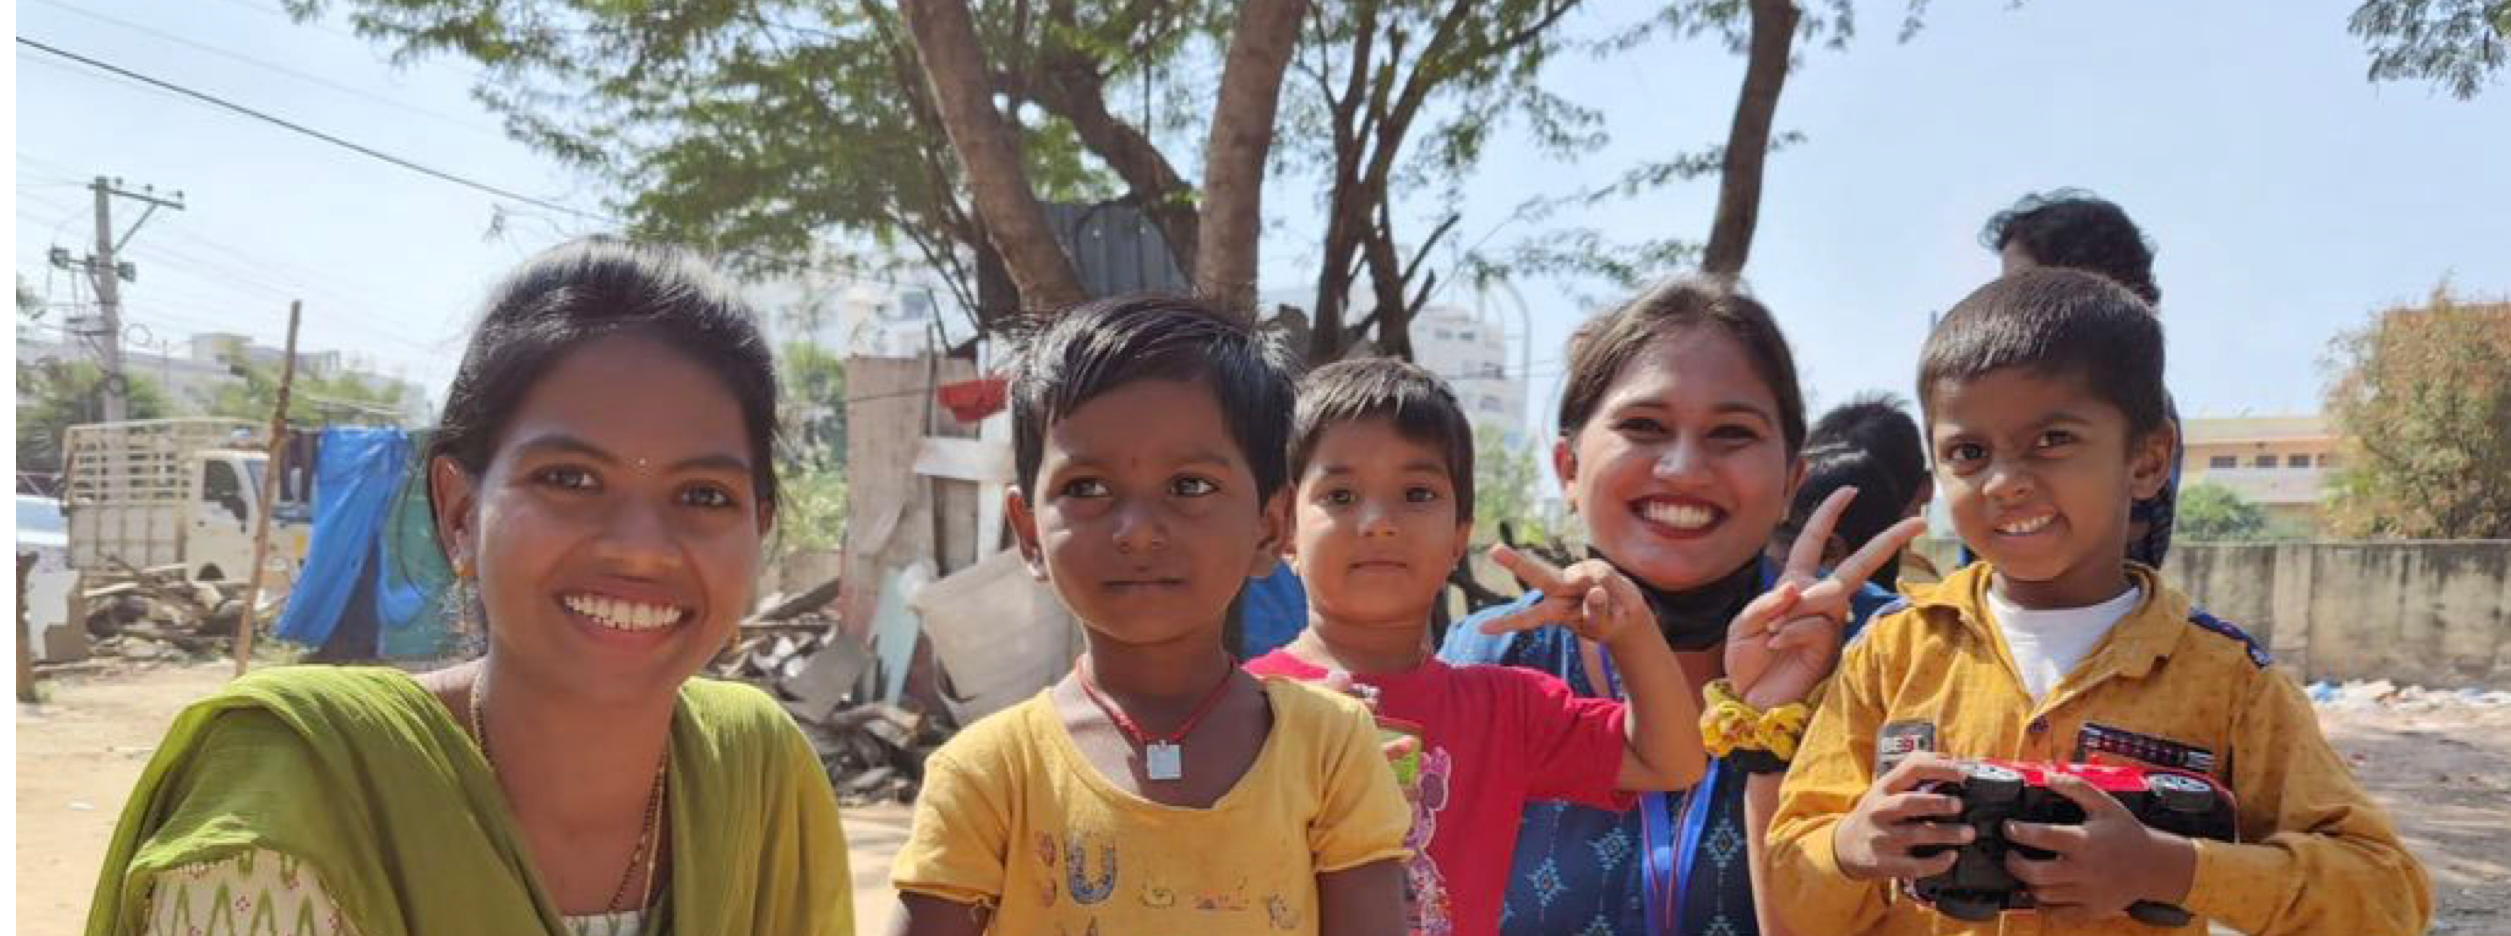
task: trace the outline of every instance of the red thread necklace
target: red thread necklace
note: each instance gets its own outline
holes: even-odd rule
[[[1075,672],[1086,696],[1102,709],[1128,738],[1142,748],[1147,778],[1154,781],[1173,781],[1183,778],[1182,742],[1217,704],[1231,681],[1226,670],[1223,677],[1176,730],[1162,737],[1154,738],[1118,706],[1104,696],[1091,675],[1091,661],[1086,656],[1075,665]]]

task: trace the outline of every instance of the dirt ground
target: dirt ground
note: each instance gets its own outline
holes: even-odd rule
[[[226,664],[199,665],[91,665],[50,674],[45,704],[19,705],[17,717],[18,932],[38,936],[74,933],[81,928],[107,840],[127,795],[169,722],[183,705],[218,688],[230,672]],[[2324,730],[2399,824],[2408,843],[2432,875],[2439,905],[2434,936],[2511,936],[2511,853],[2501,843],[2511,826],[2511,707],[2446,704],[2423,710],[2389,706],[2333,706],[2320,709]],[[893,901],[885,881],[889,861],[908,829],[905,807],[887,805],[846,810],[859,933],[883,933]]]
[[[2511,705],[2483,708],[2452,706],[2421,712],[2378,707],[2348,708],[2322,706],[2319,711],[2323,731],[2350,762],[2357,776],[2388,810],[2410,850],[2423,862],[2433,884],[2437,906],[2433,936],[2511,936],[2511,848],[2505,848],[2505,834],[2511,834]]]

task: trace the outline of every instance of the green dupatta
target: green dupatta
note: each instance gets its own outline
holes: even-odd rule
[[[219,861],[259,847],[303,860],[360,936],[510,933],[566,934],[556,907],[537,886],[525,843],[489,768],[464,730],[435,698],[409,676],[392,669],[296,666],[246,676],[180,715],[132,793],[110,847],[88,920],[87,936],[135,935],[145,925],[151,879],[185,865]],[[852,882],[835,799],[815,754],[783,710],[756,688],[694,679],[682,688],[675,708],[669,770],[673,873],[651,932],[695,936],[756,933],[841,935],[852,933]]]

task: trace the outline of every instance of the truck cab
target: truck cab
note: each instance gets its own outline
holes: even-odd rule
[[[67,431],[63,505],[69,517],[70,565],[81,570],[143,569],[182,565],[186,578],[196,581],[241,581],[249,577],[256,524],[264,510],[272,510],[271,547],[265,562],[264,588],[280,594],[287,591],[305,554],[310,531],[302,504],[262,504],[269,461],[260,431],[248,421],[220,419],[172,419],[77,425]]]

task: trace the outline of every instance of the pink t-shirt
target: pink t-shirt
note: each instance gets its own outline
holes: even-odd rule
[[[1635,798],[1615,788],[1624,750],[1624,704],[1614,700],[1576,697],[1561,679],[1531,670],[1485,665],[1451,666],[1432,657],[1410,672],[1354,676],[1355,681],[1378,689],[1378,715],[1422,726],[1424,735],[1419,784],[1404,792],[1413,802],[1413,825],[1405,843],[1416,855],[1407,867],[1406,894],[1416,936],[1486,936],[1497,933],[1523,807],[1528,800],[1559,799],[1608,810],[1629,809]],[[1245,664],[1251,674],[1315,681],[1328,672],[1278,650]]]

